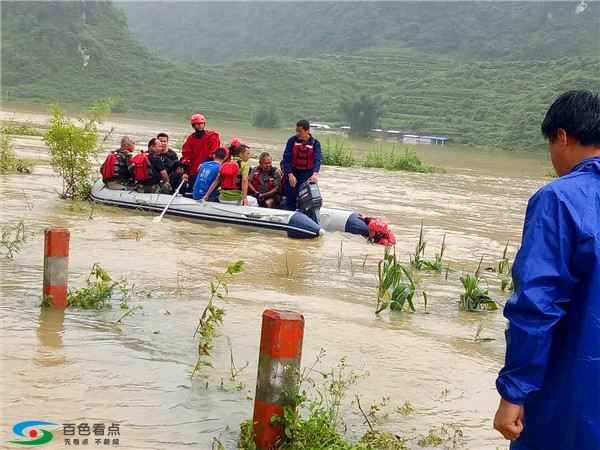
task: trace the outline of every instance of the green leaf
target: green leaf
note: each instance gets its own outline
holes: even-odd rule
[[[238,261],[228,267],[227,272],[231,274],[238,273],[242,272],[244,269],[244,261],[242,260],[238,260]]]
[[[214,294],[216,293],[216,287],[215,285],[211,280],[210,285],[211,289],[211,293]]]

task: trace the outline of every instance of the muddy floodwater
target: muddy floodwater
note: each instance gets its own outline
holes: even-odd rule
[[[497,266],[507,242],[511,263],[519,246],[527,198],[547,182],[541,171],[550,165],[548,155],[490,152],[447,147],[418,147],[428,163],[444,167],[447,173],[423,174],[360,168],[322,167],[319,185],[326,205],[386,218],[396,235],[398,259],[408,262],[424,222],[425,259],[433,260],[446,235],[445,265],[450,261],[450,274],[419,271],[420,288],[428,293],[427,311],[420,296],[414,314],[385,311],[375,316],[377,263],[384,248],[367,244],[362,237],[334,232],[309,241],[215,225],[205,225],[167,217],[156,225],[149,214],[96,206],[75,207],[57,197],[62,181],[51,170],[49,154],[40,137],[12,136],[13,146],[19,156],[36,160],[32,175],[1,176],[3,226],[23,220],[29,237],[12,260],[1,260],[2,448],[21,447],[6,442],[20,438],[12,433],[13,424],[29,420],[53,421],[54,439],[42,448],[74,448],[72,438],[81,438],[79,448],[108,447],[105,442],[82,444],[83,436],[65,436],[64,424],[119,425],[119,447],[130,449],[209,449],[217,436],[228,450],[236,447],[240,423],[252,416],[262,312],[268,308],[294,310],[305,315],[303,366],[311,365],[322,348],[327,354],[317,368],[327,372],[345,356],[349,369],[365,374],[349,392],[348,403],[359,392],[363,408],[382,403],[376,427],[410,438],[410,448],[433,427],[447,442],[439,448],[506,449],[506,443],[491,426],[498,399],[493,382],[503,362],[505,320],[501,312],[473,313],[459,311],[458,299],[463,289],[458,277],[475,271],[483,255],[483,267]],[[123,277],[139,292],[129,303],[144,308],[125,320],[119,333],[112,326],[124,312],[118,307],[101,311],[68,309],[63,311],[40,308],[43,273],[43,228],[62,225],[70,230],[69,288],[81,288],[95,262],[116,279]],[[206,380],[189,378],[197,358],[197,342],[192,335],[210,295],[210,281],[239,258],[245,260],[245,271],[229,280],[229,304],[210,358],[215,368],[205,370]],[[136,136],[139,149],[159,131],[170,133],[173,142],[191,132],[188,123],[114,116],[102,126],[103,133],[113,128],[108,147],[115,149],[124,133]],[[253,156],[269,150],[277,162],[292,130],[267,131],[209,122],[207,128],[217,130],[225,141],[239,135],[249,143]],[[1,121],[43,126],[48,117],[40,111],[4,107]],[[361,413],[351,405],[343,417],[353,437],[367,431]],[[509,296],[500,290],[499,276],[488,271],[481,282],[501,304]],[[230,381],[231,353],[238,369],[249,363],[234,380]],[[364,155],[372,143],[356,141],[357,154]],[[404,416],[395,410],[409,401],[414,411]]]

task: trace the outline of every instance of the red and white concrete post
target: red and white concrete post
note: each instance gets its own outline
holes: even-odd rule
[[[66,228],[49,227],[44,230],[45,238],[44,267],[43,296],[51,296],[51,307],[57,307],[66,308],[67,304],[68,263],[70,233]]]
[[[299,387],[301,358],[304,328],[304,318],[301,314],[289,311],[264,310],[263,314],[256,394],[255,398],[253,420],[254,440],[258,448],[265,450],[275,448],[276,441],[284,434],[284,428],[282,423],[274,425],[270,424],[271,419],[274,414],[283,417],[283,405],[293,405],[293,400],[288,392],[297,392]]]

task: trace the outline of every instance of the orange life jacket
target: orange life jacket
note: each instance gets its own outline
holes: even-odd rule
[[[242,160],[238,160],[237,162],[226,162],[222,163],[219,169],[219,173],[221,176],[221,190],[241,190],[241,178],[242,180],[241,168]]]
[[[292,151],[292,159],[291,168],[299,170],[307,170],[313,168],[313,161],[314,145],[315,139],[311,136],[306,143],[302,142],[295,142]]]
[[[136,182],[147,180],[153,177],[154,173],[153,169],[149,161],[147,154],[141,151],[139,154],[135,156],[131,159],[131,163],[134,167],[134,178]]]

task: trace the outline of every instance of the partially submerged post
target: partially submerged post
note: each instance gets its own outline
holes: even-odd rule
[[[265,310],[263,314],[256,392],[253,419],[254,440],[259,449],[267,450],[275,447],[276,442],[284,433],[283,423],[271,424],[271,419],[275,414],[283,419],[283,406],[288,405],[293,405],[293,398],[290,393],[297,392],[300,378],[300,370],[304,325],[304,318],[301,314],[289,311]]]
[[[70,233],[66,228],[47,227],[44,231],[45,238],[43,292],[44,298],[51,296],[51,307],[57,307],[66,308],[67,304],[68,261]]]

